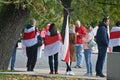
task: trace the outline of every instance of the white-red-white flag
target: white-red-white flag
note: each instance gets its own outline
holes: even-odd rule
[[[69,20],[69,16],[67,16],[67,19],[65,31],[65,35],[64,42],[62,48],[62,52],[61,53],[63,54],[62,58],[63,62],[64,60],[65,62],[70,64],[70,52],[69,39],[69,22],[68,24]]]
[[[111,47],[111,48],[115,46],[120,46],[120,27],[114,27],[111,29],[110,36],[109,47]]]

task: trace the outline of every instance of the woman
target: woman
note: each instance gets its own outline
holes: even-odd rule
[[[66,62],[67,67],[66,71],[66,75],[75,75],[73,71],[71,70],[71,66],[72,62],[75,62],[76,60],[75,46],[76,39],[75,26],[76,25],[71,24],[73,25],[70,25],[69,33],[69,37],[70,47],[70,65],[67,63]]]
[[[86,35],[83,39],[84,43],[85,41],[84,46],[84,53],[86,64],[87,70],[87,74],[86,72],[85,76],[92,76],[92,65],[91,58],[92,50],[89,46],[88,48],[88,42],[93,39],[92,33],[91,35],[90,33],[92,29],[93,28],[89,27],[87,29],[87,34]]]
[[[116,24],[116,26],[112,28],[110,34],[110,38],[109,47],[113,48],[113,52],[120,52],[120,21],[117,21]]]
[[[58,74],[58,53],[60,53],[61,46],[62,44],[61,40],[61,36],[57,31],[57,29],[54,23],[50,24],[50,26],[48,32],[46,34],[44,41],[45,47],[44,52],[45,50],[45,55],[48,56],[48,60],[50,69],[50,73],[48,74],[55,74],[53,73]],[[54,63],[53,61],[54,59]]]

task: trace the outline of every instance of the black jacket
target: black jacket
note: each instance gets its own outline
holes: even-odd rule
[[[108,47],[109,40],[107,28],[106,24],[103,22],[101,23],[100,23],[98,28],[96,37],[96,41],[98,45],[99,46],[104,47]]]

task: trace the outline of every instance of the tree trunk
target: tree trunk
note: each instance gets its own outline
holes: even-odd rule
[[[20,9],[15,8],[15,5],[13,4],[8,4],[10,5],[6,6],[2,12],[3,13],[0,13],[1,14],[3,15],[0,17],[0,69],[5,70],[7,70],[9,65],[10,57],[11,59],[12,52],[19,37],[20,32],[21,32],[25,25],[25,21],[26,21],[28,17],[30,12],[29,11],[28,9],[18,8]]]
[[[71,7],[71,2],[72,2],[72,0],[61,0],[62,4],[64,6],[64,20],[63,20],[62,31],[61,30],[62,40],[64,42],[64,36],[65,36],[65,28],[66,28],[67,16],[70,14],[71,11],[69,10],[72,9],[70,8]],[[69,16],[70,17],[70,16]],[[70,18],[69,19],[70,19]]]

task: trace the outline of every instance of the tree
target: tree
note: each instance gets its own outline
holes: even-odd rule
[[[62,39],[64,42],[65,31],[67,19],[68,14],[70,18],[71,6],[71,4],[72,0],[61,0],[62,4],[64,7],[64,14],[63,12],[64,18],[62,27],[61,36],[62,34]]]
[[[26,8],[24,8],[21,6],[17,8],[16,8],[15,4],[11,3],[7,5],[3,5],[4,8],[2,9],[0,15],[1,13],[0,20],[0,69],[6,70],[8,67],[10,58],[11,58],[12,51],[18,39],[19,35],[25,24],[25,22],[27,19],[29,15],[29,10]]]

